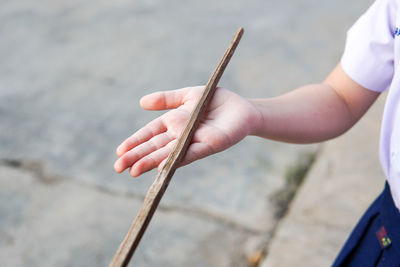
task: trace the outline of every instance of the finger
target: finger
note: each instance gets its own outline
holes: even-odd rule
[[[124,141],[119,145],[116,151],[118,157],[120,157],[125,153],[135,147],[149,140],[153,137],[157,135],[166,131],[167,129],[160,118],[157,118],[146,125],[139,130]]]
[[[167,160],[167,158],[165,158],[158,166],[157,168],[159,172],[160,171],[161,171],[165,164]]]
[[[183,160],[179,165],[181,167],[189,164],[195,161],[213,154],[215,153],[208,145],[201,143],[192,143],[189,148]],[[166,162],[167,158],[165,158],[158,166],[158,171],[161,171]]]
[[[199,143],[195,142],[190,145],[183,160],[180,165],[181,166],[187,165],[195,161],[206,157],[215,153],[213,149],[208,145],[203,143]]]
[[[205,144],[201,143],[192,143],[187,151],[183,160],[179,165],[181,167],[189,164],[195,161],[206,157],[215,153],[211,148],[211,147]],[[158,166],[158,171],[161,171],[166,162],[167,158],[166,157]]]
[[[190,144],[190,145],[187,151],[183,160],[180,164],[180,166],[184,166],[189,164],[195,161],[203,158],[216,153],[220,150],[216,150],[211,147],[211,146],[200,141],[196,141],[196,139],[197,138],[193,138],[194,142]],[[158,166],[158,171],[161,171],[166,162],[165,158]],[[195,137],[196,137],[197,132],[196,131]]]
[[[165,146],[158,150],[157,150],[136,162],[131,168],[129,172],[131,176],[136,177],[152,169],[157,167],[160,163],[166,160],[173,147],[176,142],[176,140],[175,140],[169,143]]]
[[[114,168],[116,172],[120,173],[137,162],[137,161],[155,151],[163,147],[172,141],[172,137],[167,133],[157,135],[148,141],[138,146],[127,152],[116,161],[114,165]]]
[[[184,88],[175,90],[158,92],[147,95],[141,98],[140,104],[143,109],[150,110],[158,110],[171,109],[176,108],[185,103],[186,97],[192,89],[196,90],[198,87],[188,87]]]

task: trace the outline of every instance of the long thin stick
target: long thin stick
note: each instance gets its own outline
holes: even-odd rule
[[[176,144],[169,156],[164,166],[149,189],[141,209],[125,237],[109,266],[110,267],[116,267],[127,266],[145,231],[164,193],[175,171],[178,167],[186,152],[190,144],[195,131],[197,128],[201,118],[213,96],[219,81],[237,46],[244,32],[243,28],[239,28],[230,45],[214,71],[206,85],[202,96],[191,114],[189,119]]]

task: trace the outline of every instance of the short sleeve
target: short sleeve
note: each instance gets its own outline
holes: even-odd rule
[[[345,48],[341,61],[341,64],[345,72],[356,82],[362,86],[372,91],[381,92],[388,88],[392,79],[394,71],[394,42],[395,20],[396,8],[394,0],[376,0],[371,6],[356,22],[348,31]]]

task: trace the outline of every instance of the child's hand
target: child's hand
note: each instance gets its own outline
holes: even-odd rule
[[[117,149],[118,160],[114,164],[115,171],[119,173],[130,167],[130,175],[135,177],[156,167],[161,168],[185,125],[191,112],[201,95],[204,87],[190,87],[177,90],[154,93],[143,97],[140,102],[141,107],[148,110],[157,110],[172,109],[140,129],[120,145]],[[261,119],[258,111],[249,101],[223,88],[218,88],[209,106],[204,119],[200,123],[181,165],[185,165],[228,148],[243,139]]]

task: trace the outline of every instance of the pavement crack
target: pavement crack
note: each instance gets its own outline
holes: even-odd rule
[[[177,212],[185,215],[186,216],[192,216],[206,220],[211,221],[228,226],[228,227],[236,230],[245,232],[249,234],[255,235],[259,235],[264,234],[264,231],[247,226],[227,217],[210,211],[197,208],[180,206],[172,204],[160,203],[157,209],[163,212]],[[104,193],[109,195],[123,197],[137,200],[143,202],[145,198],[144,194],[135,193],[131,192],[124,192],[114,189],[104,187],[99,185],[95,185],[79,182],[78,182],[80,186],[85,186],[96,190],[101,193]]]
[[[71,183],[94,190],[100,193],[137,200],[138,201],[143,202],[145,198],[145,194],[124,191],[112,188],[108,188],[100,185],[84,182],[74,179],[67,179],[63,177],[55,175],[48,171],[44,162],[43,161],[22,159],[12,159],[4,158],[0,160],[0,165],[32,173],[38,180],[40,182],[47,185],[51,185],[62,182],[66,182]],[[188,207],[171,204],[160,203],[157,209],[163,212],[177,212],[187,216],[191,216],[203,219],[203,220],[212,221],[226,226],[235,230],[245,232],[252,235],[259,235],[264,234],[264,231],[245,225],[233,219],[211,211],[192,207]]]
[[[302,183],[311,169],[319,153],[319,148],[316,151],[304,153],[299,156],[297,161],[292,165],[287,167],[284,177],[285,181],[285,186],[280,190],[274,193],[270,198],[270,200],[275,208],[274,214],[276,219],[279,221],[284,217],[290,206],[290,205]]]
[[[274,240],[280,226],[281,221],[285,218],[294,198],[303,182],[307,177],[309,173],[312,169],[320,153],[321,146],[319,146],[315,151],[300,155],[297,163],[293,165],[288,168],[284,178],[285,178],[286,184],[284,188],[273,195],[270,200],[274,204],[275,210],[275,214],[276,222],[270,232],[271,234],[269,240],[265,244],[263,251],[263,259],[267,258],[269,253],[269,248],[271,244]]]
[[[36,160],[16,159],[2,158],[4,159],[0,159],[0,165],[7,166],[7,167],[17,169],[31,173],[42,183],[47,185],[51,185],[59,182],[62,178],[53,174],[47,170],[45,163],[42,161]]]
[[[112,196],[116,196],[121,197],[138,200],[139,201],[143,201],[145,197],[145,195],[134,192],[122,191],[117,189],[109,188],[100,185],[82,182],[80,181],[74,180],[74,183],[78,184],[78,185],[87,187],[88,188],[93,189],[100,193],[106,194]]]
[[[250,227],[240,223],[235,220],[219,214],[206,210],[190,207],[186,207],[174,205],[166,204],[160,204],[158,208],[162,211],[167,212],[178,212],[183,214],[200,218],[207,220],[216,222],[227,226],[236,230],[245,232],[249,234],[255,235],[259,235],[264,234],[264,231]]]

